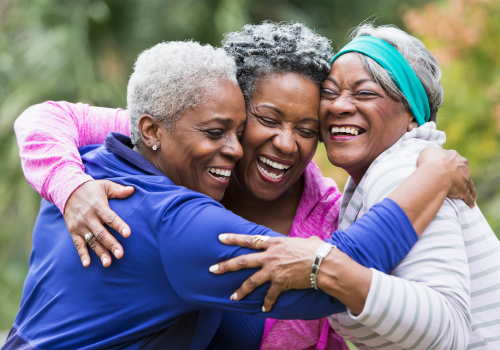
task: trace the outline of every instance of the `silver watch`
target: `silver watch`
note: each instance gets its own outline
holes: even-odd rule
[[[315,258],[314,258],[310,275],[311,287],[317,290],[318,290],[317,283],[317,275],[319,271],[320,266],[324,258],[330,253],[332,249],[337,248],[335,245],[329,243],[325,243],[320,246],[316,252]]]

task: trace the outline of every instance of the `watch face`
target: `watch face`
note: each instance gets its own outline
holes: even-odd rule
[[[332,248],[332,246],[326,243],[325,243],[318,249],[317,254],[318,255],[324,258],[331,250]]]

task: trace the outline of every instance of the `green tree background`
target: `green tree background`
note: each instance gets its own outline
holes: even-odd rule
[[[496,232],[500,233],[500,48],[500,4],[496,1],[453,0],[436,2],[425,0],[353,0],[349,1],[315,0],[304,1],[294,0],[142,0],[0,0],[0,329],[10,329],[18,309],[31,252],[31,235],[41,198],[27,183],[22,173],[13,127],[16,117],[28,106],[48,100],[64,100],[108,107],[126,107],[126,86],[133,62],[141,51],[161,41],[193,39],[219,46],[223,33],[240,29],[245,23],[258,23],[264,20],[302,22],[331,39],[336,50],[345,44],[347,31],[368,18],[376,19],[376,24],[394,24],[420,38],[436,54],[442,65],[446,101],[439,113],[439,127],[447,132],[449,140],[445,146],[456,149],[469,159],[479,198],[478,202]],[[321,144],[315,159],[325,174],[334,177],[342,188],[347,177],[345,172],[330,165],[325,156],[324,148]]]

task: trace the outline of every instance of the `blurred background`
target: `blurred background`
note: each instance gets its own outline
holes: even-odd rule
[[[421,39],[436,56],[442,67],[445,101],[438,114],[438,128],[447,132],[446,148],[456,149],[469,160],[478,196],[478,204],[496,233],[500,231],[500,0],[380,0],[376,1],[364,0],[337,1],[329,0],[104,0],[0,0],[0,329],[10,329],[19,307],[24,279],[27,274],[33,225],[39,209],[40,197],[26,182],[22,172],[13,127],[16,117],[28,106],[48,100],[63,100],[107,107],[126,107],[126,86],[134,60],[141,51],[161,41],[193,39],[218,46],[225,32],[239,30],[245,23],[258,23],[264,20],[301,22],[315,29],[318,33],[331,39],[336,51],[345,44],[347,31],[370,17],[377,25],[394,24]],[[320,145],[315,159],[325,175],[333,177],[342,189],[347,178],[346,173],[330,165],[326,157],[324,147]]]

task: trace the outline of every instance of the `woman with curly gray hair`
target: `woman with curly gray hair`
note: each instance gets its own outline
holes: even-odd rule
[[[314,237],[315,240],[299,240],[310,244],[322,244],[321,240],[328,239],[337,227],[340,204],[340,193],[332,180],[323,178],[319,170],[311,160],[317,147],[320,129],[319,111],[320,87],[329,72],[329,61],[332,56],[329,41],[300,24],[284,24],[265,23],[245,26],[242,31],[225,35],[224,48],[236,63],[236,77],[245,97],[247,120],[241,142],[243,154],[232,172],[226,192],[221,202],[226,208],[246,219],[268,227],[281,234],[302,238]],[[226,313],[212,345],[215,348],[279,348],[322,346],[342,348],[346,345],[331,331],[324,319],[313,321],[283,321]],[[102,189],[110,183],[89,181],[79,187],[72,184],[62,193],[59,185],[47,191],[59,194],[68,225],[73,228],[75,237],[89,232],[101,232],[102,240],[94,242],[93,248],[107,267],[112,259],[106,249],[110,249],[118,258],[123,252],[122,247],[106,230],[101,222],[106,222],[122,234],[128,232],[128,226],[109,209],[105,200],[109,194]],[[87,120],[81,120],[82,129],[101,135],[114,130],[127,131],[126,113],[110,110],[100,110]],[[161,118],[165,110],[173,110],[169,101],[155,109],[150,108],[157,97],[155,93],[169,92],[172,87],[168,84],[151,89],[142,89],[150,85],[140,83],[141,88],[128,95],[132,102],[137,94],[149,109],[135,111],[135,102],[130,105],[130,120],[146,112]],[[172,152],[184,142],[178,138],[178,144],[167,145],[170,154],[178,163],[176,168],[183,169],[178,175],[178,183],[197,184],[189,169],[191,160],[187,159],[182,163],[183,152]],[[186,140],[204,130],[209,138],[226,139],[221,127],[207,129],[182,132]],[[208,175],[226,183],[229,174],[226,168],[207,167]],[[177,102],[194,98],[180,87],[175,98]],[[133,142],[142,147],[138,140],[132,129]],[[355,283],[346,288],[356,294]],[[85,250],[80,250],[82,260],[88,256]],[[231,300],[241,300],[241,296],[234,294]],[[172,64],[182,65],[182,60],[173,60]],[[85,107],[88,112],[98,111],[93,107]],[[44,111],[44,117],[50,120],[50,112]],[[216,273],[218,264],[209,269]],[[148,72],[159,77],[162,72]],[[429,178],[428,167],[424,177]],[[434,200],[439,197],[430,192]],[[443,164],[435,164],[438,170]],[[28,179],[34,173],[27,172]]]

